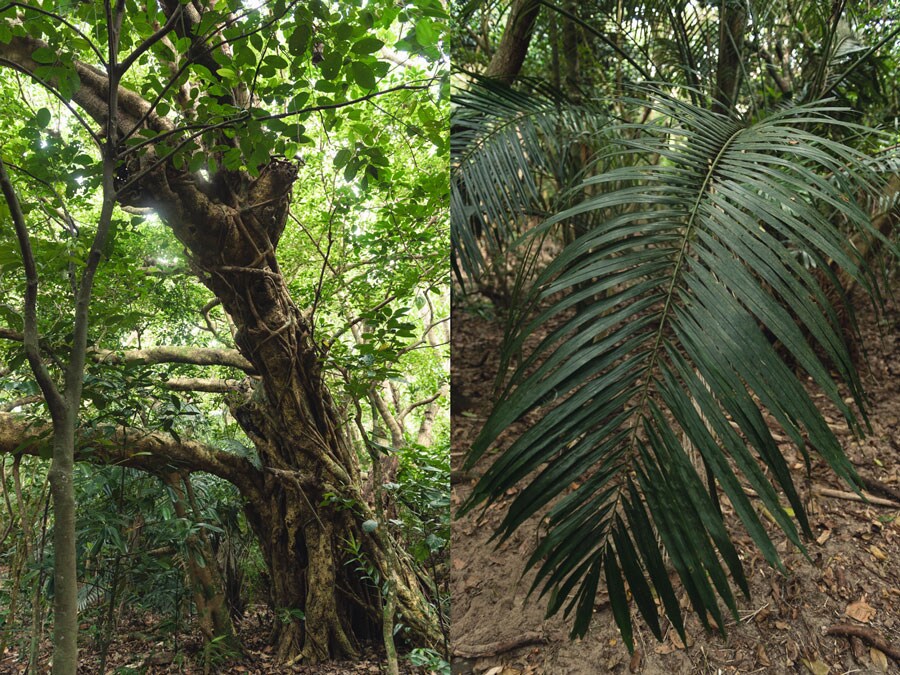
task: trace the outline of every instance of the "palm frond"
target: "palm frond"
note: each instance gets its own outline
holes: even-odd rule
[[[675,629],[684,637],[683,619],[664,559],[668,558],[703,625],[711,619],[724,633],[720,601],[736,616],[732,584],[748,594],[742,566],[704,472],[713,479],[766,559],[777,568],[782,563],[757,511],[764,507],[795,546],[803,548],[800,533],[811,534],[807,518],[772,427],[779,428],[805,456],[815,451],[851,486],[858,481],[854,469],[804,386],[807,374],[859,433],[864,425],[863,392],[827,286],[839,284],[837,269],[870,291],[877,282],[859,254],[845,250],[847,228],[864,238],[878,236],[856,197],[874,192],[875,175],[867,156],[808,129],[850,124],[832,118],[833,106],[823,102],[785,109],[748,125],[657,93],[651,103],[661,123],[623,125],[607,133],[620,139],[621,151],[654,161],[617,167],[586,181],[588,199],[548,219],[526,239],[568,220],[592,213],[600,224],[567,246],[541,274],[537,284],[543,308],[533,320],[523,321],[506,346],[507,362],[533,334],[546,335],[499,387],[499,401],[469,453],[466,466],[475,464],[510,425],[539,410],[539,419],[498,455],[477,485],[463,510],[494,501],[523,480],[526,485],[512,502],[497,534],[504,539],[526,520],[549,506],[548,530],[526,565],[537,569],[533,589],[551,593],[548,612],[574,611],[573,636],[586,632],[602,572],[614,616],[630,649],[634,645],[625,583],[652,632],[661,637],[656,598]],[[824,273],[817,275],[798,259],[799,249]],[[690,459],[683,439],[699,453],[703,469]],[[755,507],[748,496],[752,488],[760,503]]]
[[[585,163],[581,152],[601,146],[606,117],[602,111],[591,105],[572,105],[556,92],[539,88],[524,93],[485,79],[473,79],[467,88],[456,93],[453,100],[451,147],[451,239],[454,253],[453,263],[458,275],[479,276],[490,261],[484,258],[504,254],[510,242],[517,239],[528,216],[544,217],[567,206],[565,202],[567,191],[583,182]]]

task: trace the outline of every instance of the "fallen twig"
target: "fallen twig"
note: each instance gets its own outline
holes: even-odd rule
[[[542,634],[535,632],[527,632],[518,637],[505,641],[501,641],[480,645],[458,645],[453,648],[453,655],[461,658],[472,659],[496,656],[505,652],[533,644],[544,643],[545,639]]]
[[[826,635],[830,635],[848,637],[857,637],[872,647],[877,649],[900,664],[900,650],[892,646],[872,629],[861,626],[846,624],[838,624],[832,626],[826,630]]]
[[[900,503],[891,500],[878,497],[867,492],[862,492],[862,497],[855,493],[843,491],[817,486],[813,490],[816,494],[827,497],[867,503],[894,508],[900,508]]]
[[[875,479],[864,476],[861,476],[862,483],[870,490],[874,492],[879,492],[888,497],[896,501],[900,502],[900,490],[895,488]]]

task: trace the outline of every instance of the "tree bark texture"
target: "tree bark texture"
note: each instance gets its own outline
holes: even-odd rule
[[[719,26],[720,30],[714,101],[712,108],[715,112],[726,114],[733,110],[740,86],[742,53],[747,24],[747,15],[744,3],[739,0],[721,0]]]
[[[498,46],[485,72],[485,76],[512,83],[518,75],[525,60],[533,33],[536,19],[540,9],[540,3],[536,0],[513,0],[505,29]]]
[[[53,536],[54,556],[54,574],[53,675],[74,673],[77,666],[77,559],[75,533],[76,510],[73,480],[74,458],[74,420],[68,419],[72,413],[67,412],[66,419],[53,430],[53,456],[48,474],[54,514]]]

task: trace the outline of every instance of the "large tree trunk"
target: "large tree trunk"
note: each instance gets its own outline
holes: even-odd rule
[[[380,613],[376,587],[361,569],[371,566],[381,578],[396,577],[400,610],[418,643],[438,644],[439,627],[410,567],[392,571],[389,547],[395,546],[382,523],[372,534],[363,532],[361,522],[374,519],[370,506],[361,498],[359,462],[349,443],[345,427],[325,383],[308,322],[294,303],[275,259],[275,247],[285,224],[296,169],[288,163],[274,159],[255,180],[237,174],[230,176],[231,190],[226,203],[199,190],[189,175],[168,167],[150,173],[142,186],[142,204],[152,203],[190,253],[201,280],[214,292],[237,326],[236,345],[261,376],[252,400],[235,410],[239,422],[257,447],[264,469],[265,486],[247,508],[270,570],[275,601],[287,621],[276,625],[277,654],[280,660],[289,660],[300,653],[305,663],[317,663],[333,657],[354,656],[359,640],[380,634]],[[348,541],[361,543],[364,560],[349,564]]]
[[[278,657],[285,661],[302,649],[304,662],[318,662],[336,656],[354,656],[358,639],[379,635],[380,615],[373,585],[357,568],[372,565],[383,579],[394,574],[387,562],[392,543],[381,524],[374,534],[363,533],[360,523],[372,519],[371,509],[361,498],[358,459],[352,451],[344,426],[325,384],[307,321],[293,302],[275,259],[274,247],[283,228],[295,171],[290,164],[274,160],[246,192],[234,194],[234,206],[212,203],[200,191],[170,197],[165,204],[178,204],[179,209],[160,208],[160,213],[194,257],[192,261],[235,322],[237,346],[262,377],[252,400],[235,411],[236,417],[256,445],[266,471],[264,490],[248,509],[270,570],[275,600],[288,622],[277,624]],[[417,586],[414,573],[410,569],[401,574],[400,609],[421,642],[437,642],[437,624]],[[366,559],[356,564],[348,564],[347,541],[361,542]],[[156,176],[156,186],[172,184],[169,176]]]

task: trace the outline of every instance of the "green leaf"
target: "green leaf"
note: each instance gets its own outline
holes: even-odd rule
[[[311,35],[311,27],[306,23],[298,23],[298,24],[289,38],[288,45],[292,55],[298,56],[306,52],[308,48]]]
[[[36,121],[37,125],[41,128],[46,128],[49,124],[51,120],[51,115],[50,111],[46,108],[40,108],[36,114]]]
[[[369,36],[361,39],[351,45],[351,52],[358,54],[368,54],[376,52],[384,46],[384,42],[377,38]]]
[[[352,155],[352,151],[346,148],[340,148],[335,155],[333,162],[333,166],[337,169],[344,167],[347,163]]]
[[[437,33],[435,29],[434,24],[429,18],[423,18],[416,22],[415,28],[416,40],[422,47],[430,47],[435,45],[437,38]]]
[[[32,53],[31,57],[36,63],[43,64],[52,64],[57,62],[57,55],[56,51],[49,47],[40,47]]]
[[[847,239],[876,240],[867,208],[846,197],[873,195],[877,185],[870,157],[834,140],[832,132],[861,133],[829,103],[812,103],[757,116],[746,124],[644,87],[637,98],[578,106],[541,94],[528,94],[477,81],[455,98],[451,211],[457,264],[477,281],[484,268],[478,252],[539,245],[546,234],[562,224],[578,233],[534,278],[533,288],[516,307],[502,356],[505,373],[497,403],[472,446],[465,465],[481,459],[501,434],[527,418],[529,426],[495,457],[462,509],[499,501],[523,480],[497,532],[502,539],[550,505],[547,531],[526,566],[537,567],[534,584],[550,595],[549,612],[575,609],[574,634],[583,634],[591,617],[601,566],[617,626],[631,649],[632,634],[627,586],[642,616],[659,638],[657,600],[677,631],[683,635],[681,612],[664,560],[664,550],[701,624],[725,627],[721,603],[737,614],[732,586],[750,592],[741,561],[717,502],[721,491],[768,562],[780,567],[778,551],[745,492],[749,485],[790,541],[801,547],[797,524],[808,535],[809,525],[773,427],[805,454],[815,451],[841,478],[855,485],[856,473],[807,388],[814,383],[854,431],[863,425],[845,395],[862,411],[861,384],[830,297],[842,297],[839,274],[877,294],[877,275]],[[575,145],[600,158],[592,177],[559,171],[559,160]],[[656,117],[645,123],[615,126],[604,115],[608,107],[651,109]],[[552,215],[522,237],[512,227],[526,215],[549,208]],[[798,260],[798,251],[814,260],[822,275],[815,275]]]
[[[282,69],[288,67],[289,64],[288,61],[281,56],[276,54],[272,54],[265,58],[265,63],[277,69]]]
[[[371,90],[375,88],[376,84],[374,74],[370,66],[362,62],[355,61],[350,64],[351,72],[356,83],[362,88],[366,90]]]
[[[340,71],[342,63],[342,59],[340,55],[333,51],[326,54],[323,60],[319,65],[323,77],[327,79],[335,79]]]

